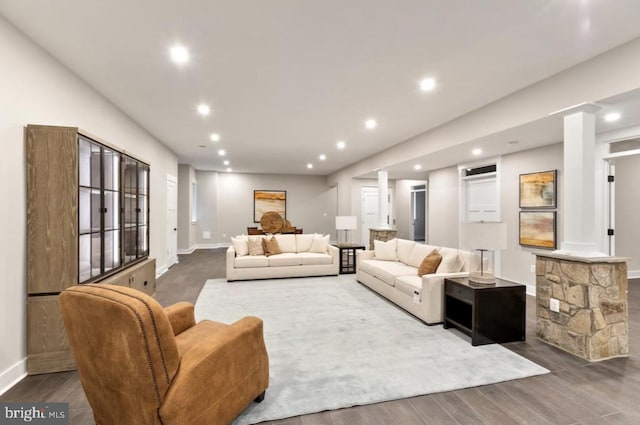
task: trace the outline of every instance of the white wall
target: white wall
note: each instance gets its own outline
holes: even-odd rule
[[[439,170],[433,171],[429,173],[428,197],[428,219],[427,223],[428,229],[428,239],[426,243],[432,245],[448,247],[458,247],[458,225],[459,191],[458,170],[455,166]]]
[[[629,258],[627,265],[629,276],[640,277],[640,231],[639,219],[640,203],[640,187],[638,183],[640,175],[640,155],[619,158],[615,160],[615,255]]]
[[[196,171],[196,177],[198,184],[198,226],[197,243],[202,246],[210,245],[229,244],[231,235],[246,234],[248,227],[255,226],[260,227],[259,223],[253,223],[253,190],[283,190],[287,191],[286,216],[292,225],[303,229],[305,233],[328,233],[335,240],[335,219],[337,208],[337,189],[326,185],[325,178],[321,176],[224,173],[205,171]],[[204,240],[201,234],[205,231],[211,232],[211,240]]]
[[[549,251],[519,246],[519,175],[527,173],[557,169],[557,204],[556,241],[558,249],[563,238],[563,202],[564,196],[562,187],[563,175],[563,144],[556,144],[503,156],[501,160],[501,210],[502,220],[507,223],[507,229],[508,249],[500,252],[502,267],[496,274],[505,279],[526,284],[529,293],[535,293],[535,273],[531,273],[531,265],[535,265],[535,257],[532,253]]]
[[[166,264],[166,228],[161,224],[166,223],[166,174],[177,176],[177,158],[173,153],[103,97],[0,18],[0,62],[2,66],[0,81],[0,141],[2,148],[0,167],[0,196],[2,200],[0,236],[0,262],[3,276],[0,285],[0,392],[25,373],[26,341],[26,181],[24,126],[30,124],[77,126],[111,143],[132,153],[151,164],[151,218],[150,252],[157,260],[158,269]]]

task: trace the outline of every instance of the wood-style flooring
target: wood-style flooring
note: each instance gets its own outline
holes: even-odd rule
[[[302,416],[265,423],[272,425],[478,425],[532,424],[538,425],[640,425],[640,306],[640,281],[629,281],[629,300],[630,357],[590,363],[541,342],[535,335],[535,298],[527,297],[527,341],[505,344],[509,349],[549,369],[551,374],[484,386]],[[180,262],[157,280],[157,300],[165,306],[178,301],[195,301],[206,279],[224,277],[225,258],[223,249],[211,250],[198,250],[189,255],[180,255]],[[20,401],[70,402],[71,425],[93,424],[92,412],[85,397],[76,372],[65,372],[27,377],[0,397],[0,402]]]

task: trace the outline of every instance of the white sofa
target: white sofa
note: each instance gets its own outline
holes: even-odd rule
[[[243,238],[262,238],[262,236],[244,236],[232,238],[232,245],[228,249],[226,255],[226,276],[228,281],[279,278],[314,276],[337,275],[339,271],[339,249],[329,244],[329,236],[309,234],[274,234],[282,253],[268,256],[264,255],[249,255],[242,242]]]
[[[471,252],[450,248],[432,246],[401,239],[395,239],[385,243],[375,240],[376,250],[357,251],[357,280],[428,324],[434,324],[443,322],[444,277],[467,277],[469,271],[479,270],[479,257]],[[422,276],[418,276],[418,269],[424,258],[435,249],[443,258],[435,273]],[[389,246],[381,245],[395,243],[395,252],[390,255]],[[377,250],[381,246],[386,249]]]

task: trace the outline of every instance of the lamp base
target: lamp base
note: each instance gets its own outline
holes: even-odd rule
[[[491,285],[495,285],[496,279],[494,275],[490,273],[484,272],[479,272],[470,272],[468,278],[469,282],[476,284],[489,286]]]

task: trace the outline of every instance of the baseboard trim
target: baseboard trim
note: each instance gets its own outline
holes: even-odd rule
[[[232,243],[216,243],[212,244],[200,244],[196,245],[196,249],[212,249],[223,248],[227,248],[232,245],[230,244]]]
[[[627,278],[629,279],[633,279],[640,278],[640,270],[629,270],[627,273]]]
[[[190,254],[194,252],[197,248],[197,246],[195,245],[187,249],[179,249],[178,248],[177,253],[181,255]]]
[[[25,377],[27,376],[27,361],[26,357],[4,371],[0,373],[0,395],[3,394],[14,386]]]
[[[163,275],[165,273],[166,273],[169,268],[166,264],[156,270],[156,279]]]

